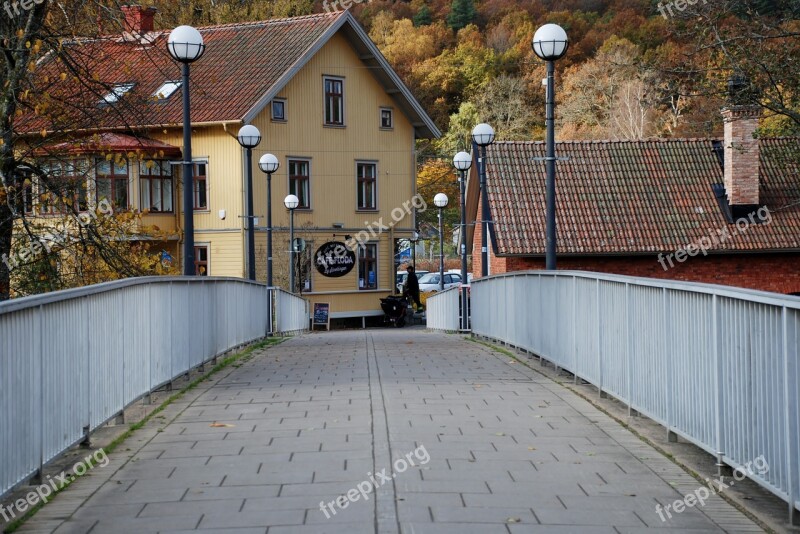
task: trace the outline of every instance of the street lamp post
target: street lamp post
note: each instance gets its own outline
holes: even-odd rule
[[[555,90],[554,77],[554,63],[566,53],[569,43],[565,30],[556,24],[545,24],[536,31],[532,41],[532,48],[536,55],[547,63],[546,93],[546,208],[547,212],[546,223],[546,270],[556,270],[556,252],[557,248],[556,225],[556,188],[555,184],[556,164],[554,123]]]
[[[176,28],[169,35],[167,46],[169,52],[174,59],[182,64],[183,120],[183,170],[182,175],[184,219],[184,275],[195,275],[195,264],[193,211],[194,207],[193,198],[193,167],[191,147],[190,87],[190,64],[200,59],[206,49],[200,32],[193,27],[184,25]]]
[[[290,292],[294,294],[294,285],[295,287],[294,279],[295,275],[294,270],[294,210],[299,206],[299,199],[296,195],[290,194],[284,198],[284,204],[290,212],[290,238],[289,242],[290,254],[290,273],[289,284]]]
[[[410,240],[412,253],[412,259],[411,264],[416,268],[416,252],[417,244],[419,240],[420,236],[418,232],[414,231]]]
[[[488,202],[488,193],[486,183],[486,147],[494,142],[495,133],[492,127],[484,123],[480,123],[474,128],[472,134],[473,144],[478,146],[480,150],[479,159],[479,173],[481,194],[482,212],[482,248],[481,255],[482,263],[481,276],[484,277],[488,276],[488,237],[490,221],[490,212]]]
[[[443,210],[448,204],[449,200],[446,194],[440,193],[434,197],[434,205],[439,208],[439,220],[440,260],[439,272],[440,276],[440,291],[444,291],[444,260],[443,237]]]
[[[272,264],[273,260],[272,253],[272,230],[271,189],[271,175],[278,170],[280,164],[276,156],[272,154],[265,154],[260,159],[259,166],[262,171],[267,174],[267,219],[266,223],[267,227],[267,271],[266,282],[268,287],[272,287],[273,283],[273,273]]]
[[[248,279],[254,281],[256,278],[255,255],[255,227],[253,191],[252,170],[252,149],[256,147],[261,141],[261,135],[258,129],[252,125],[245,125],[239,131],[237,137],[239,143],[246,151],[246,163],[245,167],[246,175],[247,213],[246,218],[248,222],[247,233],[248,261]]]
[[[462,286],[461,297],[462,321],[462,330],[469,330],[468,301],[468,290],[467,286],[468,282],[466,246],[466,214],[465,210],[466,180],[466,173],[471,168],[472,156],[468,153],[463,151],[456,154],[453,160],[453,165],[459,172],[460,194],[460,202],[461,218],[459,239],[460,243],[461,269]]]

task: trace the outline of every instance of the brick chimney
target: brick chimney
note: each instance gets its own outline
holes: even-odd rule
[[[757,106],[747,105],[726,107],[722,111],[724,126],[724,183],[727,196],[730,205],[759,205],[759,185],[760,151],[758,140],[752,137],[758,126],[761,113],[761,108]]]
[[[154,30],[154,16],[157,11],[156,7],[143,8],[139,5],[127,5],[121,7],[124,18],[123,25],[125,31],[134,34],[145,34]]]
[[[753,206],[759,204],[760,147],[757,139],[753,136],[758,126],[762,108],[757,103],[757,94],[751,86],[747,77],[741,74],[735,74],[728,81],[729,106],[722,109],[724,124],[724,187],[730,206]]]

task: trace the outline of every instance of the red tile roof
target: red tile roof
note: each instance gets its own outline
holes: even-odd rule
[[[556,164],[558,254],[637,254],[674,251],[728,228],[732,237],[725,242],[711,247],[712,251],[800,250],[800,138],[761,139],[761,174],[760,203],[768,208],[772,218],[769,224],[750,225],[744,232],[737,231],[735,224],[728,223],[712,191],[712,184],[723,183],[723,173],[711,139],[686,139],[625,141],[557,142],[557,156],[570,158]],[[543,255],[545,250],[545,163],[532,159],[546,156],[543,142],[499,142],[487,148],[487,175],[489,202],[494,222],[498,255]],[[470,181],[471,196],[474,200],[478,184],[473,172]],[[475,200],[471,205],[472,221],[478,204]]]
[[[67,154],[71,155],[82,154],[111,153],[141,153],[158,157],[171,156],[181,156],[181,148],[157,140],[116,133],[105,132],[72,141],[60,143],[46,147],[42,152],[47,155],[60,154]]]
[[[255,23],[235,24],[199,28],[206,45],[206,54],[191,66],[192,123],[239,121],[276,81],[343,15],[337,13],[273,20]],[[81,128],[111,128],[129,125],[182,125],[182,102],[180,89],[167,100],[157,101],[150,97],[165,81],[181,80],[181,66],[171,58],[166,47],[169,31],[147,33],[148,44],[142,44],[141,40],[116,36],[92,40],[73,47],[71,54],[83,62],[83,69],[110,86],[121,83],[135,82],[134,89],[123,97],[130,106],[115,106],[98,125],[92,120],[96,114],[83,114],[86,122],[75,125]],[[66,94],[78,95],[84,99],[77,106],[86,106],[91,110],[98,107],[104,95],[81,92],[74,87],[75,81],[68,78],[58,90]],[[44,117],[29,118],[30,122],[21,121],[23,131],[37,131],[50,126]],[[41,77],[58,77],[63,67],[54,61],[42,67]],[[117,109],[123,109],[124,117],[118,116]]]
[[[372,72],[392,93],[402,110],[409,113],[421,136],[439,136],[438,130],[394,72],[362,29],[348,11],[343,11],[249,23],[240,23],[198,28],[206,45],[205,55],[191,66],[191,120],[193,124],[223,122],[250,122],[253,114],[268,102],[268,97],[281,89],[327,39],[340,30],[368,60],[380,65]],[[47,114],[22,116],[15,124],[15,131],[24,133],[87,129],[141,128],[151,126],[173,126],[183,124],[181,89],[166,99],[158,100],[151,97],[166,81],[181,81],[181,67],[167,52],[168,31],[149,32],[142,38],[114,36],[69,44],[71,58],[106,87],[90,89],[65,74],[69,71],[58,61],[45,61],[37,69],[37,79],[56,82],[48,91],[55,102]],[[112,106],[100,104],[111,86],[135,82],[133,89],[123,97],[124,106]],[[65,114],[57,124],[52,119],[60,101],[66,102]]]

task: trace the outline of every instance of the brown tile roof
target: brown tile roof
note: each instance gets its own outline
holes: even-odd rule
[[[104,153],[140,153],[154,157],[181,156],[181,148],[157,140],[110,132],[105,132],[71,141],[48,146],[39,151],[44,155],[66,154],[70,155]]]
[[[712,184],[723,183],[723,173],[711,139],[690,139],[623,141],[561,142],[557,144],[557,156],[570,158],[557,164],[557,226],[559,254],[636,254],[673,251],[727,228],[732,237],[708,250],[717,251],[742,251],[800,249],[800,138],[762,139],[760,200],[770,211],[772,223],[751,225],[743,232],[736,231],[736,225],[728,223],[712,191]],[[545,163],[532,159],[545,157],[545,144],[540,142],[498,142],[487,149],[487,173],[489,201],[494,222],[498,255],[543,255],[545,250]],[[471,211],[477,211],[475,172],[471,174]]]
[[[191,66],[191,120],[193,124],[219,122],[250,122],[254,116],[331,36],[340,31],[359,49],[381,57],[370,60],[380,65],[374,74],[388,89],[398,89],[393,94],[403,112],[410,112],[421,136],[439,136],[438,130],[394,72],[380,53],[348,11],[342,11],[249,23],[240,23],[199,28],[206,45],[205,55]],[[181,66],[169,56],[166,47],[169,31],[149,32],[143,39],[114,36],[73,44],[72,58],[81,65],[82,72],[91,72],[98,81],[112,87],[116,84],[135,82],[133,89],[124,96],[125,106],[105,106],[109,113],[102,113],[102,99],[107,90],[88,91],[69,76],[48,91],[54,98],[69,101],[68,109],[83,110],[79,113],[71,112],[60,122],[68,124],[71,130],[179,125],[183,123],[181,90],[176,91],[170,98],[158,100],[151,97],[164,82],[181,80]],[[61,128],[49,121],[51,113],[37,116],[31,114],[18,120],[15,126],[17,132],[31,133]],[[36,72],[39,79],[57,80],[69,70],[55,61],[45,61]]]

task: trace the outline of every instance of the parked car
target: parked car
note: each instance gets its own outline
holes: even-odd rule
[[[407,271],[397,271],[396,276],[396,286],[398,294],[402,294],[404,290],[405,283],[407,279]],[[415,272],[418,280],[425,274],[429,273],[429,271],[424,270],[420,270]]]
[[[461,271],[462,270],[458,269],[451,269],[447,271],[447,274],[458,274],[460,277]],[[473,279],[473,273],[468,271],[467,274],[467,284],[471,284],[471,283]]]
[[[440,291],[440,277],[439,273],[428,273],[419,279],[420,289],[420,293],[428,293]],[[448,289],[452,287],[458,287],[461,283],[461,278],[460,274],[452,273],[444,273],[444,289]]]

